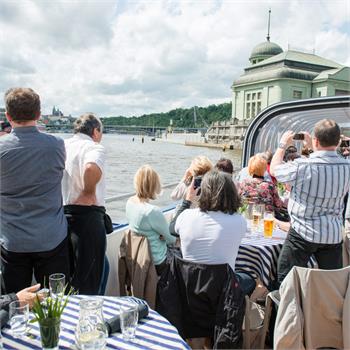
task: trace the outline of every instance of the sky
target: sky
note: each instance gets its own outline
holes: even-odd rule
[[[249,57],[254,46],[266,40],[268,11],[271,7],[271,39],[285,50],[289,48],[316,54],[346,65],[350,65],[350,1],[344,0],[296,0],[274,1],[252,0],[238,1],[234,0],[158,1],[133,1],[119,0],[111,1],[45,0],[0,0],[0,92],[2,96],[8,88],[16,86],[32,87],[41,97],[43,114],[49,113],[54,105],[59,107],[66,115],[70,114],[76,117],[85,112],[93,112],[102,117],[123,115],[130,116],[156,112],[165,112],[175,108],[196,106],[204,106],[231,101],[231,83],[242,74],[244,67],[249,66]]]

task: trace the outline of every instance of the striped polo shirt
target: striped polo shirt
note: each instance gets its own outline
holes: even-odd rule
[[[302,238],[313,243],[332,244],[340,243],[342,240],[342,213],[344,205],[344,196],[349,191],[350,183],[350,161],[339,157],[335,151],[317,151],[311,154],[309,158],[299,158],[292,162],[285,163],[275,167],[275,176],[280,183],[289,183],[292,187],[288,207],[288,211],[291,218],[291,224],[293,228]]]

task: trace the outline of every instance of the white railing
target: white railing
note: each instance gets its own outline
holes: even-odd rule
[[[114,196],[109,197],[105,199],[105,201],[106,203],[110,203],[115,201],[127,198],[131,196],[135,195],[135,192],[130,192],[128,193],[122,194]],[[168,188],[175,187],[178,183],[179,182],[175,182],[173,183],[167,184],[162,186],[162,189],[166,189]]]

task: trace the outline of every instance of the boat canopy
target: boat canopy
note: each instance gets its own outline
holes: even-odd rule
[[[335,120],[340,126],[344,134],[350,137],[350,96],[337,96],[333,97],[328,97],[308,99],[278,103],[270,106],[259,113],[250,124],[246,132],[243,146],[242,163],[242,167],[247,166],[249,158],[255,154],[269,150],[274,152],[278,146],[281,137],[284,132],[290,130],[294,132],[299,132],[306,131],[311,133],[315,124],[320,120],[327,118]],[[301,143],[296,142],[297,146],[301,148]]]

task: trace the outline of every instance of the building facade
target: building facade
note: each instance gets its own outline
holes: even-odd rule
[[[272,104],[285,101],[315,97],[342,95],[350,95],[350,67],[345,66],[317,55],[293,50],[283,51],[280,46],[270,41],[268,37],[266,42],[259,44],[253,50],[249,58],[250,64],[239,78],[232,83],[232,114],[229,124],[222,122],[213,123],[206,136],[209,142],[233,144],[235,148],[240,147],[247,127],[252,119],[262,110]]]

